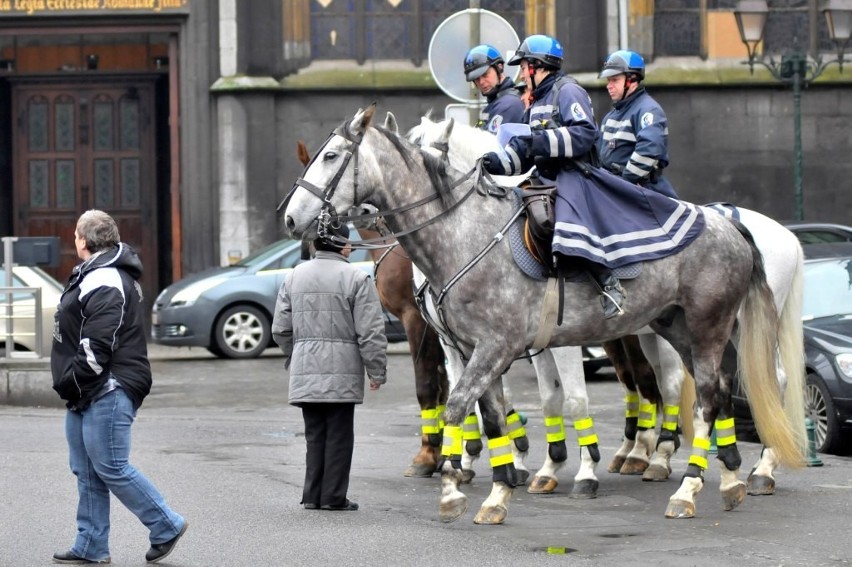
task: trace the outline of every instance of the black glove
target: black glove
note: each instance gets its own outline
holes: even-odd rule
[[[528,160],[532,153],[532,136],[516,136],[511,138],[508,144],[522,160]]]
[[[505,170],[497,153],[495,152],[487,152],[482,158],[483,167],[488,173],[496,175],[505,175]]]

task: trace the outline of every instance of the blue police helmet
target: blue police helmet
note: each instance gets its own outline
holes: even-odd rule
[[[483,44],[474,47],[469,50],[465,56],[464,61],[464,68],[465,76],[467,81],[472,81],[480,77],[487,72],[488,68],[504,62],[503,58],[498,50],[492,46],[487,44]]]
[[[603,68],[599,74],[599,78],[605,78],[622,74],[636,74],[639,80],[644,79],[645,73],[645,65],[644,60],[638,53],[627,50],[618,50],[609,55],[605,61]]]
[[[561,44],[554,38],[544,35],[533,35],[526,38],[520,45],[511,59],[509,60],[508,65],[519,65],[522,60],[538,60],[546,66],[557,69],[561,68],[564,54]]]

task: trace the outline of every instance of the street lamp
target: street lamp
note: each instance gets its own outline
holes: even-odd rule
[[[757,56],[758,46],[762,41],[769,10],[767,0],[739,0],[734,12],[742,42],[746,45],[750,70],[753,75],[755,63],[763,65],[775,79],[787,84],[791,84],[793,89],[794,136],[794,212],[796,220],[804,220],[803,205],[801,127],[801,89],[819,76],[830,64],[837,63],[842,73],[844,60],[844,52],[852,32],[852,0],[823,0],[820,9],[825,15],[830,39],[835,43],[838,57],[825,61],[819,53],[812,57],[799,46],[798,38],[794,36],[792,48],[777,62],[771,55],[767,63],[762,52]]]

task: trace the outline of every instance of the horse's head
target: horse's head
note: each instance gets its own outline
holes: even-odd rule
[[[375,113],[375,102],[365,110],[360,110],[354,117],[337,128],[326,141],[306,167],[302,176],[296,182],[288,197],[283,220],[285,227],[295,238],[311,238],[315,236],[319,225],[318,220],[325,222],[338,211],[346,211],[352,206],[359,204],[357,200],[358,195],[359,171],[364,172],[358,161],[358,150]]]

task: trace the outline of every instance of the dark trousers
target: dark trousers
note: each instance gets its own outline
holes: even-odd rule
[[[305,425],[305,435],[307,447],[305,480],[303,492],[302,503],[310,503],[319,505],[342,506],[346,503],[354,444],[354,403],[303,403],[302,412]]]

